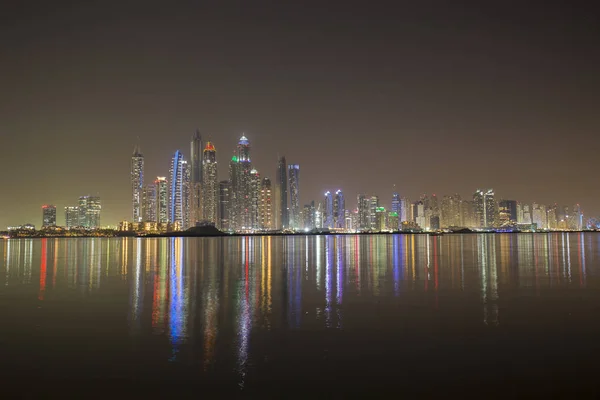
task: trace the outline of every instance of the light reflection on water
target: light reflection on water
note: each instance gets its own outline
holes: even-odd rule
[[[600,235],[580,233],[558,233],[554,234],[456,235],[430,237],[423,235],[253,237],[207,238],[40,239],[8,240],[0,242],[0,302],[12,301],[12,297],[30,295],[35,301],[47,303],[67,299],[74,304],[86,299],[107,298],[113,306],[105,312],[127,314],[128,333],[134,337],[167,337],[170,344],[169,360],[176,362],[195,357],[206,372],[222,359],[234,358],[240,387],[244,387],[249,368],[260,354],[253,353],[254,337],[262,332],[348,330],[356,329],[364,318],[368,319],[372,329],[393,325],[392,307],[411,303],[443,314],[453,298],[466,308],[461,321],[475,322],[490,329],[503,325],[503,300],[520,296],[539,297],[554,289],[586,290],[598,272]],[[409,311],[403,311],[402,318],[415,318]],[[480,311],[470,312],[469,305]]]

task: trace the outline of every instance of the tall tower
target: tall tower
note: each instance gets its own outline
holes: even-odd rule
[[[100,227],[101,206],[101,202],[100,197],[94,196],[81,196],[79,199],[79,225],[86,228],[92,228],[92,229]]]
[[[237,187],[232,189],[238,193],[236,193],[237,221],[238,229],[249,229],[253,227],[252,214],[251,177],[252,166],[250,156],[250,144],[248,140],[245,136],[242,136],[239,141],[237,146],[238,178]]]
[[[187,165],[184,161],[182,154],[178,149],[173,156],[170,171],[169,210],[169,221],[170,223],[179,225],[180,230],[184,227],[184,170]]]
[[[76,206],[68,206],[66,207],[65,208],[65,225],[67,228],[71,228],[78,227],[79,225],[79,208]]]
[[[495,200],[493,189],[483,190],[478,189],[473,196],[476,220],[476,227],[484,228],[496,226],[496,218],[497,206]]]
[[[169,221],[169,187],[168,182],[166,177],[158,177],[155,181],[156,193],[157,197],[156,204],[156,221],[160,224],[167,224]]]
[[[140,150],[138,145],[136,145],[131,159],[131,172],[132,202],[132,218],[133,222],[142,222],[142,202],[144,178],[144,157]]]
[[[277,203],[276,207],[278,215],[276,219],[277,223],[276,229],[287,229],[289,226],[288,201],[287,172],[287,164],[284,156],[280,158],[279,157],[276,178],[276,195],[275,202]]]
[[[217,224],[218,205],[219,193],[219,184],[217,174],[217,167],[216,150],[214,146],[211,142],[207,142],[203,156],[203,170],[202,174],[203,178],[202,187],[202,198],[203,220],[216,226]]]
[[[345,229],[345,201],[343,193],[341,190],[337,190],[335,195],[334,204],[334,227],[340,229]]]
[[[43,205],[42,207],[43,219],[42,227],[44,228],[49,227],[55,227],[56,225],[56,207],[53,205]]]
[[[259,172],[255,169],[252,169],[250,173],[250,214],[251,228],[255,230],[260,229],[260,216],[259,209],[260,205],[261,183],[262,183]]]
[[[202,199],[203,167],[203,152],[202,139],[199,130],[196,130],[191,140],[190,147],[191,168],[190,177],[191,203],[190,210],[191,216],[190,218],[192,226],[203,219],[203,212],[202,207],[203,203]]]
[[[371,229],[370,208],[370,202],[368,197],[363,194],[359,194],[357,198],[358,206],[358,220],[357,229],[360,230],[366,231]]]
[[[332,229],[334,226],[334,204],[333,197],[330,191],[325,192],[324,218],[323,223],[323,228]]]
[[[290,202],[289,223],[290,228],[296,230],[300,230],[300,209],[299,186],[299,164],[289,164],[288,167],[289,182]]]
[[[230,208],[231,183],[227,180],[219,182],[219,195],[218,228],[222,231],[227,231],[231,229],[230,224],[230,214],[231,206]]]
[[[156,184],[148,184],[144,186],[143,194],[143,198],[142,217],[143,222],[157,222],[157,217],[156,213],[157,209],[157,189]]]
[[[273,230],[272,211],[272,189],[271,180],[266,177],[262,179],[260,195],[259,212],[260,225],[261,229],[266,230]]]
[[[239,197],[241,195],[240,170],[241,166],[236,155],[234,155],[230,162],[229,172],[230,176],[228,192],[229,192],[228,199],[228,220],[228,230],[236,231],[241,228],[241,225],[238,226],[239,220],[239,211],[241,200]]]

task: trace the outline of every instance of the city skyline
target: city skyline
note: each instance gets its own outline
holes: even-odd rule
[[[506,3],[466,8],[442,3],[433,8],[415,3],[404,5],[401,13],[349,3],[338,9],[322,9],[317,15],[295,3],[272,5],[266,9],[241,4],[235,13],[225,5],[186,5],[168,10],[150,1],[140,8],[108,1],[101,4],[40,4],[37,13],[15,6],[4,14],[21,22],[0,24],[6,46],[0,56],[4,71],[0,79],[5,91],[0,103],[1,136],[0,167],[5,173],[7,195],[0,197],[0,227],[30,222],[40,225],[40,204],[55,204],[60,211],[84,192],[103,198],[103,224],[114,225],[131,216],[131,183],[128,177],[130,151],[138,139],[145,157],[147,177],[166,176],[165,168],[177,148],[189,152],[189,137],[197,127],[220,150],[218,179],[227,178],[229,153],[244,131],[253,142],[253,168],[277,183],[273,165],[281,155],[301,167],[300,208],[328,190],[343,189],[348,204],[360,193],[377,194],[388,209],[393,184],[400,195],[413,199],[424,193],[470,195],[478,187],[493,188],[499,196],[533,204],[581,204],[587,216],[600,216],[600,187],[596,184],[595,159],[586,150],[600,147],[596,107],[600,85],[595,67],[600,58],[596,43],[598,28],[587,9],[551,4],[538,11]],[[23,162],[23,153],[33,161]]]

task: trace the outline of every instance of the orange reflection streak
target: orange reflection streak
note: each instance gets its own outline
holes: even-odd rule
[[[435,288],[436,292],[438,288],[438,267],[437,248],[437,237],[434,237],[434,276]]]
[[[44,296],[46,284],[47,257],[47,239],[43,238],[41,245],[41,252],[40,277],[40,285],[38,299],[40,300],[44,300]]]
[[[360,272],[359,251],[359,239],[358,235],[355,235],[355,249],[354,254],[355,258],[354,262],[355,262],[356,284],[357,291],[360,295],[360,286],[361,288],[360,282],[361,276]]]

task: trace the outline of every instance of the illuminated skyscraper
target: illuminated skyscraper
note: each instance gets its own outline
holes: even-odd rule
[[[207,142],[203,156],[203,170],[202,174],[203,178],[202,187],[202,198],[203,220],[216,226],[217,222],[219,195],[219,184],[217,174],[217,167],[216,150],[211,142]]]
[[[288,165],[289,189],[290,198],[289,227],[292,229],[296,230],[300,229],[300,209],[299,186],[299,165],[295,164]]]
[[[76,206],[68,206],[66,207],[65,208],[65,225],[67,228],[71,228],[78,227],[79,225],[79,208]]]
[[[400,213],[401,209],[401,202],[400,197],[398,192],[394,191],[392,195],[391,212],[396,214],[396,218]],[[392,230],[398,229],[399,227],[399,218],[398,221],[398,226],[394,227]],[[391,225],[387,227],[391,229]],[[390,223],[388,219],[388,221],[388,226]],[[394,222],[394,219],[390,220]]]
[[[273,222],[272,199],[272,187],[271,180],[266,177],[262,179],[259,206],[259,210],[260,228],[264,230],[273,230]]]
[[[92,229],[100,228],[101,206],[101,202],[100,197],[96,196],[81,196],[79,199],[79,226]]]
[[[547,229],[547,217],[546,208],[544,205],[533,203],[532,206],[532,223],[536,224],[537,228],[541,230],[543,229]]]
[[[203,158],[204,154],[203,150],[202,139],[199,130],[197,130],[192,137],[190,145],[190,155],[191,163],[190,167],[191,171],[190,176],[191,203],[190,208],[191,218],[190,216],[191,224],[195,226],[195,224],[203,219],[203,215],[202,204],[203,206],[202,195],[203,171]]]
[[[156,219],[159,224],[167,224],[169,221],[169,186],[166,177],[158,177],[155,181],[156,191],[157,195],[156,206]]]
[[[231,206],[230,208],[231,184],[229,180],[225,180],[220,182],[219,183],[219,211],[218,216],[219,220],[218,227],[221,231],[228,231],[231,229],[230,224],[230,214]]]
[[[252,168],[250,156],[250,143],[246,137],[242,136],[239,141],[237,147],[237,179],[234,183],[232,179],[232,191],[235,195],[235,204],[236,209],[235,216],[235,225],[237,230],[244,229],[250,229],[253,227],[252,214],[251,175]]]
[[[379,197],[377,196],[371,196],[369,200],[369,219],[370,229],[373,230],[377,230],[376,211],[379,206]]]
[[[43,219],[42,228],[53,227],[57,226],[56,225],[56,207],[53,205],[43,205],[42,208],[42,214]]]
[[[281,157],[278,161],[277,174],[276,172],[275,195],[275,215],[276,229],[286,229],[289,227],[288,204],[287,170],[287,165],[285,157]]]
[[[259,172],[255,169],[250,170],[250,189],[249,193],[250,197],[249,205],[250,215],[250,227],[255,230],[261,229],[260,212],[259,210],[260,206],[260,202],[262,182]]]
[[[367,231],[371,229],[370,208],[370,200],[367,196],[363,194],[359,194],[357,197],[358,213],[358,219],[356,228],[360,231]]]
[[[185,180],[189,171],[187,163],[184,159],[182,154],[178,149],[173,156],[170,171],[169,207],[169,222],[177,226],[181,229],[186,229],[186,223],[185,207],[188,203],[185,198],[189,192],[184,187],[186,183]]]
[[[498,215],[499,219],[498,224],[500,226],[505,226],[517,222],[517,202],[514,200],[501,200],[498,204]]]
[[[228,210],[229,230],[236,231],[240,230],[242,225],[239,224],[240,220],[239,214],[242,202],[241,195],[241,166],[236,155],[234,155],[230,161],[229,170],[230,180],[229,178],[228,201]]]
[[[412,211],[411,203],[409,199],[403,196],[400,200],[400,208],[399,217],[400,223],[407,221],[413,221],[412,215],[411,211]]]
[[[345,229],[345,201],[343,193],[341,190],[337,190],[335,196],[333,209],[334,207],[334,227],[340,229]]]
[[[323,221],[323,228],[330,229],[334,228],[334,204],[333,197],[330,191],[327,191],[325,194],[324,208],[323,213],[324,214]]]
[[[157,189],[156,184],[146,184],[143,189],[142,210],[142,222],[157,222]]]
[[[132,222],[142,222],[142,202],[144,178],[144,157],[140,150],[138,145],[136,145],[131,160],[131,175],[132,197]]]
[[[483,190],[478,189],[473,196],[477,226],[481,228],[490,228],[496,226],[496,217],[497,209],[493,189]]]
[[[316,226],[315,219],[316,210],[315,207],[315,202],[313,201],[309,204],[304,205],[303,222],[303,228],[308,231],[314,230]]]

